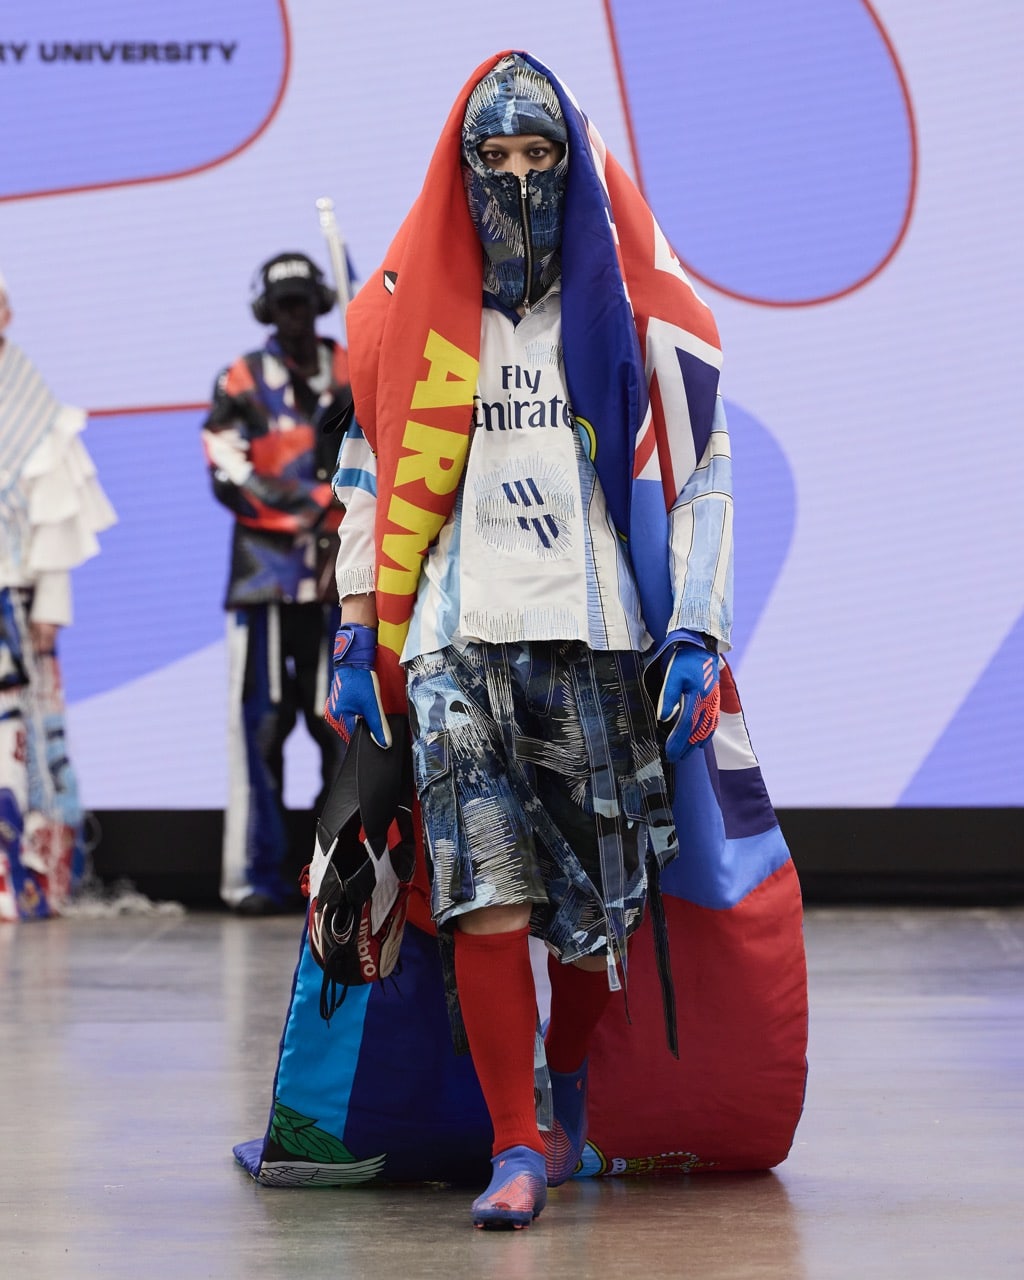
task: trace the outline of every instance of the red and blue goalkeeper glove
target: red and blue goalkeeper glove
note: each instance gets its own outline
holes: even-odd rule
[[[717,655],[709,651],[697,633],[680,630],[668,636],[673,646],[667,665],[657,709],[658,721],[671,722],[664,750],[669,762],[678,762],[696,748],[705,746],[718,725],[720,705],[719,666]]]
[[[377,644],[377,629],[358,624],[342,623],[336,634],[333,658],[333,678],[323,716],[347,743],[352,738],[357,718],[362,717],[366,722],[371,738],[379,747],[388,748],[393,744],[390,727],[382,706],[379,684],[374,669]]]

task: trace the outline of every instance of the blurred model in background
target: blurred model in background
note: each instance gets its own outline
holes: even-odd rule
[[[0,922],[58,915],[83,871],[82,816],[75,777],[67,752],[62,684],[57,653],[58,632],[72,621],[70,570],[99,552],[96,534],[117,521],[79,435],[87,423],[83,410],[59,404],[28,357],[5,335],[12,316],[4,280],[0,275]]]
[[[238,358],[219,375],[202,435],[215,497],[235,515],[227,593],[229,668],[229,788],[222,857],[221,896],[226,905],[244,915],[272,915],[303,904],[288,869],[288,831],[283,800],[285,743],[300,713],[321,754],[321,788],[313,807],[319,810],[344,748],[322,716],[331,665],[331,646],[338,618],[334,567],[342,510],[330,488],[338,441],[322,430],[338,406],[348,402],[347,354],[341,345],[316,333],[316,319],[330,311],[336,298],[319,267],[303,253],[282,253],[267,261],[256,273],[250,307],[257,322],[273,328],[264,346]]]

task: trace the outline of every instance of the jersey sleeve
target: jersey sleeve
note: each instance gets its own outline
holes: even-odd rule
[[[376,459],[358,423],[354,419],[342,441],[333,482],[334,494],[347,511],[341,526],[336,572],[339,597],[373,592],[375,588],[375,547],[374,536],[377,501],[377,482]]]
[[[668,631],[685,628],[714,638],[723,653],[730,647],[733,587],[733,499],[730,443],[724,410],[719,397],[710,436],[702,458],[681,491],[669,514],[670,558],[673,588],[673,611]]]

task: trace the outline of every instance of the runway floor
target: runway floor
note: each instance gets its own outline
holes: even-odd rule
[[[298,917],[245,921],[214,913],[0,925],[0,1276],[7,1280],[200,1280],[338,1280],[487,1277],[491,1280],[585,1280],[590,1277],[690,1277],[715,1280],[1020,1280],[1024,1271],[1024,909],[811,909],[806,916],[811,990],[810,1074],[805,1112],[791,1154],[774,1173],[572,1183],[551,1192],[548,1208],[531,1230],[517,1233],[479,1233],[470,1226],[465,1188],[277,1190],[260,1188],[232,1161],[232,1145],[263,1133],[300,929]]]

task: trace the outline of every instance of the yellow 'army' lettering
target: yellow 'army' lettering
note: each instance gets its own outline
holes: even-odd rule
[[[423,553],[443,525],[445,518],[442,514],[428,511],[408,502],[395,493],[389,505],[389,520],[408,532],[386,534],[383,539],[382,548],[384,555],[401,567],[397,569],[382,565],[378,574],[378,589],[391,594],[407,594],[415,590],[418,581]]]
[[[478,361],[431,329],[423,353],[429,364],[428,377],[416,383],[411,408],[415,410],[426,408],[452,407],[472,404],[475,392],[479,365]]]
[[[466,438],[455,433],[420,423],[409,419],[403,435],[403,445],[417,451],[400,459],[396,471],[396,487],[422,479],[431,491],[438,494],[450,493],[458,483],[461,473],[460,463],[466,452]]]
[[[387,532],[382,541],[382,553],[392,564],[378,566],[377,589],[384,594],[412,597],[417,584],[427,548],[440,531],[447,516],[420,507],[399,494],[398,489],[422,480],[430,492],[439,496],[453,492],[460,478],[468,445],[468,434],[434,426],[410,417],[405,424],[402,441],[404,453],[396,466],[395,487],[388,505],[388,523],[406,532]],[[424,410],[472,406],[476,391],[479,362],[435,331],[430,329],[423,354],[428,363],[427,377],[415,383],[411,407],[422,416]],[[381,618],[378,628],[378,643],[400,654],[408,628],[408,620],[398,625]]]

